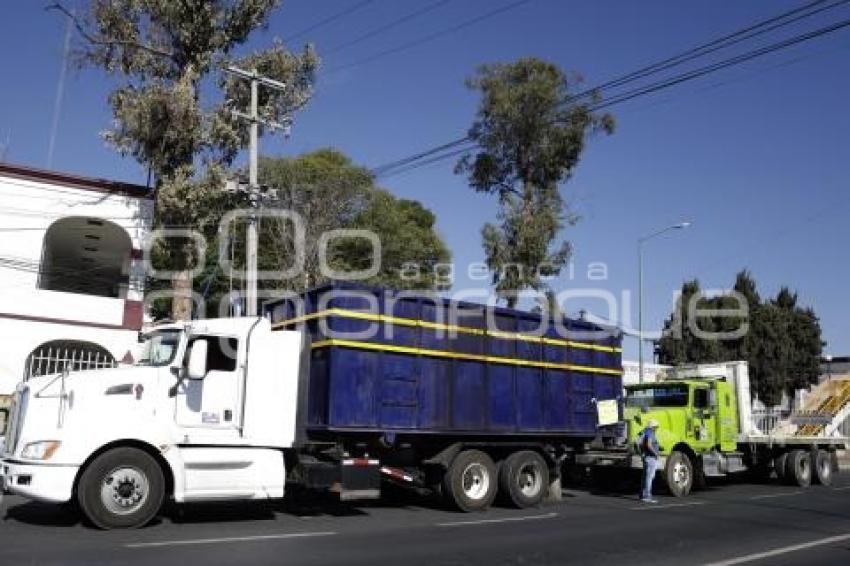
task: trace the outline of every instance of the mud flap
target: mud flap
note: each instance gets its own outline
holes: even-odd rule
[[[369,499],[379,499],[381,494],[381,479],[380,462],[376,459],[355,458],[343,460],[341,470],[341,483],[339,491],[340,500],[345,501]]]

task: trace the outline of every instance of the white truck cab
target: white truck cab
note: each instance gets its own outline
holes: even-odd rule
[[[259,499],[283,497],[286,474],[283,451],[293,445],[295,435],[301,332],[273,330],[264,318],[228,318],[158,326],[143,336],[144,354],[134,366],[37,377],[19,385],[15,391],[0,464],[0,490],[37,500],[56,503],[76,500],[87,517],[100,528],[141,526],[151,520],[167,496],[178,502],[221,499]]]

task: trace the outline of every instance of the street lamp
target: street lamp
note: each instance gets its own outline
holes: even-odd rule
[[[643,383],[644,377],[643,346],[643,304],[644,300],[643,287],[643,245],[646,241],[659,236],[669,231],[685,229],[691,226],[692,222],[687,221],[669,226],[638,239],[638,257],[639,263],[638,267],[639,273],[639,330],[638,334],[639,348],[639,383]]]

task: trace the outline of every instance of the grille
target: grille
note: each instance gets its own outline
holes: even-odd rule
[[[13,398],[5,439],[5,446],[8,454],[15,454],[27,406],[29,394],[28,388],[24,388],[22,392],[16,392]]]

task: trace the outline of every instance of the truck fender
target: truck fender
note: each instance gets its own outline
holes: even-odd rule
[[[102,445],[88,456],[84,462],[79,468],[74,481],[74,493],[75,497],[79,480],[83,473],[91,462],[100,455],[115,448],[122,447],[129,447],[138,449],[147,453],[156,460],[162,469],[166,484],[166,496],[173,496],[176,488],[183,485],[181,473],[180,478],[180,484],[176,483],[175,466],[167,456],[167,452],[177,452],[173,450],[163,451],[149,443],[136,439],[117,439]],[[182,468],[176,467],[177,471]]]
[[[432,457],[422,462],[427,465],[437,465],[447,470],[457,455],[463,448],[463,443],[453,443],[442,450]]]

